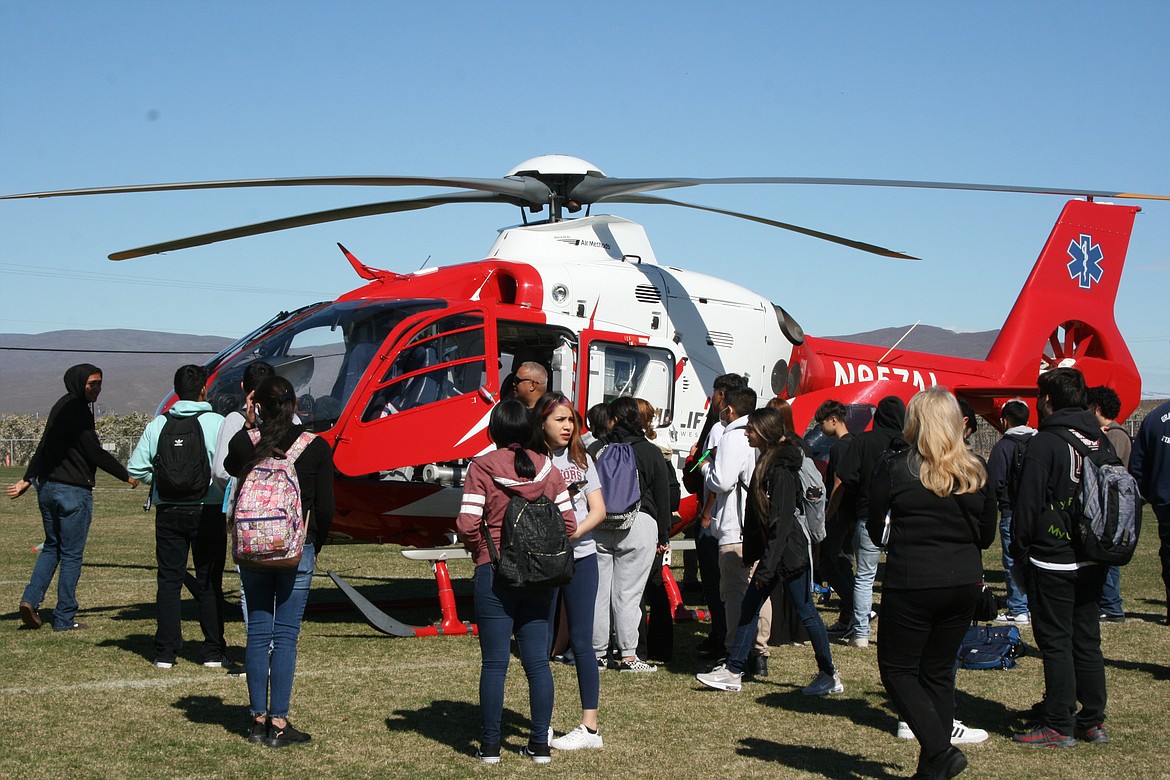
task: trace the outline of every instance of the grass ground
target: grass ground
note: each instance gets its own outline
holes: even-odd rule
[[[735,694],[706,690],[692,676],[704,666],[693,653],[704,627],[679,623],[674,663],[652,675],[601,674],[603,751],[557,754],[549,766],[533,766],[512,751],[498,767],[479,766],[471,757],[478,731],[478,646],[473,638],[392,639],[376,634],[342,604],[341,595],[323,573],[316,577],[301,641],[292,712],[294,723],[315,735],[311,745],[276,751],[245,742],[246,682],[197,664],[192,643],[176,668],[163,672],[151,666],[154,587],[152,516],[140,510],[144,494],[101,476],[95,498],[96,511],[78,595],[89,630],[62,634],[23,630],[15,610],[43,535],[34,495],[0,503],[0,643],[0,777],[13,777],[421,777],[539,776],[544,777],[825,777],[839,779],[907,777],[915,768],[916,743],[893,738],[895,719],[878,678],[874,649],[834,648],[847,688],[843,696],[808,698],[798,692],[816,670],[808,647],[773,648],[770,677]],[[1170,739],[1164,718],[1170,695],[1170,629],[1155,620],[1164,613],[1156,554],[1156,532],[1149,524],[1138,557],[1122,574],[1129,622],[1103,627],[1110,699],[1108,724],[1113,744],[1055,752],[1011,744],[1012,711],[1029,706],[1043,691],[1040,661],[1026,657],[1014,671],[960,671],[959,717],[992,732],[991,740],[968,748],[971,778],[1170,778]],[[427,597],[434,593],[428,566],[404,560],[393,546],[326,547],[318,568],[338,570],[373,599]],[[506,747],[517,750],[526,740],[527,689],[517,660],[509,677],[504,726]],[[555,665],[557,700],[553,723],[559,733],[576,725],[579,712],[573,668]],[[469,594],[470,562],[457,560],[451,567],[457,595]],[[396,615],[417,623],[437,620],[437,607],[420,607]],[[235,655],[242,658],[243,624],[233,619],[227,633]],[[199,634],[192,610],[183,624],[189,641]],[[234,606],[239,582],[231,572],[224,579]],[[20,475],[15,469],[0,469],[0,482],[8,485]],[[988,571],[1000,569],[990,553]]]

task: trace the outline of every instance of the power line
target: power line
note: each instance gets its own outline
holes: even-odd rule
[[[124,350],[100,349],[42,348],[0,346],[0,351],[52,352],[89,354],[94,353],[121,354],[159,355],[217,355],[219,351],[181,350]]]

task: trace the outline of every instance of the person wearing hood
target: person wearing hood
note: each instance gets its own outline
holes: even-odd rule
[[[201,647],[202,665],[211,668],[221,668],[227,663],[224,630],[223,572],[226,560],[227,531],[223,508],[223,487],[210,476],[215,446],[224,418],[213,411],[206,399],[207,372],[202,366],[184,365],[176,371],[173,387],[178,399],[165,414],[155,417],[146,427],[130,458],[128,469],[131,475],[152,486],[152,496],[156,511],[155,533],[157,570],[155,655],[154,665],[160,669],[172,669],[183,644],[181,620],[181,595],[190,556],[195,570],[195,581],[188,586],[197,603],[200,625],[204,639]],[[155,465],[160,440],[169,417],[184,418],[197,417],[207,460],[208,485],[201,498],[182,500],[160,498]]]
[[[74,619],[77,611],[76,587],[80,577],[83,554],[92,518],[95,477],[97,467],[134,488],[139,484],[113,455],[102,447],[96,433],[92,407],[101,393],[103,377],[101,369],[91,364],[78,364],[68,369],[64,376],[66,392],[52,408],[40,441],[21,480],[7,488],[9,499],[19,498],[31,485],[36,487],[45,533],[45,541],[19,605],[19,615],[27,629],[41,628],[42,622],[38,609],[59,566],[57,603],[53,613],[53,629],[58,632],[86,628]]]
[[[901,432],[905,415],[905,403],[898,396],[886,396],[879,401],[874,417],[872,429],[857,435],[842,459],[836,478],[845,489],[844,494],[853,496],[854,502],[851,513],[858,520],[854,544],[857,571],[854,580],[852,625],[842,638],[849,646],[868,648],[874,583],[881,552],[870,536],[865,521],[868,516],[869,490],[873,469],[881,455]]]
[[[512,590],[496,580],[488,534],[495,548],[500,549],[503,523],[509,502],[514,495],[532,501],[544,496],[554,501],[563,516],[566,535],[572,537],[577,527],[572,501],[560,470],[554,466],[552,459],[526,448],[534,435],[531,415],[521,400],[509,399],[494,406],[489,419],[488,432],[497,449],[474,459],[467,471],[460,512],[456,519],[457,534],[475,561],[474,592],[482,661],[479,688],[482,727],[481,744],[475,758],[492,765],[500,762],[501,725],[506,675],[511,653],[511,638],[515,636],[528,684],[531,713],[530,739],[521,752],[537,763],[548,763],[551,759],[549,742],[554,694],[548,651],[552,589]]]
[[[1023,443],[1029,441],[1036,431],[1028,425],[1030,410],[1022,399],[1012,399],[1004,404],[1001,410],[1001,423],[1004,429],[1003,437],[991,448],[987,466],[990,481],[995,489],[1000,513],[1001,561],[1005,572],[1006,592],[1005,612],[996,616],[996,622],[1023,624],[1030,623],[1027,596],[1021,587],[1022,577],[1011,552],[1013,504],[1016,487],[1013,482],[1018,475],[1013,473],[1018,449]]]
[[[1069,509],[1079,489],[1080,458],[1058,431],[1073,433],[1092,448],[1104,436],[1093,413],[1087,408],[1089,399],[1082,373],[1073,368],[1058,368],[1041,374],[1038,379],[1039,430],[1029,444],[1022,466],[1014,509],[1012,548],[1014,560],[1023,565],[1034,636],[1043,656],[1045,691],[1043,701],[1032,710],[1036,718],[1012,739],[1023,744],[1048,747],[1073,747],[1079,739],[1101,744],[1110,741],[1103,725],[1107,697],[1105,668],[1100,643],[1099,603],[1108,567],[1093,563],[1073,540]]]

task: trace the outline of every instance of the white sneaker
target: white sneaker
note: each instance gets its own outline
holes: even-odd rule
[[[952,745],[963,744],[976,744],[986,741],[990,735],[984,730],[966,726],[960,721],[954,719],[951,735],[951,741]],[[898,720],[897,731],[897,737],[901,739],[914,739],[915,735],[906,722]]]
[[[154,666],[159,669],[170,669],[174,667],[174,662],[170,662],[162,660],[155,660],[153,663]]]
[[[1013,614],[1007,612],[997,615],[993,622],[1021,625],[1026,625],[1030,623],[1030,618],[1028,613]]]
[[[975,744],[984,742],[990,737],[986,730],[965,726],[961,721],[954,720],[951,736],[951,744]]]
[[[554,748],[560,750],[599,749],[603,748],[603,741],[600,733],[590,733],[583,724],[558,738],[551,740],[550,744]]]
[[[715,689],[736,692],[740,691],[742,687],[742,674],[731,672],[724,664],[716,667],[710,672],[695,675],[697,680],[707,686]]]
[[[858,648],[868,648],[869,644],[869,640],[868,636],[852,636],[845,639],[845,645]]]
[[[804,695],[824,695],[844,692],[844,686],[839,673],[829,675],[821,671],[815,676],[810,684],[801,690]]]

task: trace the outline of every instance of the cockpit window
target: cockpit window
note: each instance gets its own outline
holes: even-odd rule
[[[443,307],[443,302],[431,300],[412,300],[403,302],[379,302],[351,301],[334,303],[262,338],[221,366],[208,395],[215,409],[224,414],[242,406],[243,400],[240,384],[246,367],[259,359],[271,364],[277,373],[291,382],[297,393],[297,415],[314,431],[326,430],[336,422],[363,374],[393,328],[407,317],[422,311]]]
[[[415,334],[397,354],[381,378],[382,387],[375,392],[363,415],[363,420],[370,421],[419,406],[477,391],[487,383],[484,322],[481,314],[464,313],[438,319]]]

